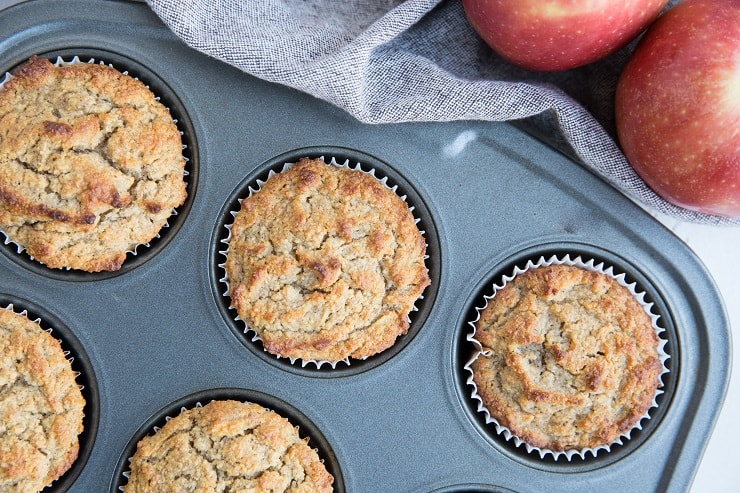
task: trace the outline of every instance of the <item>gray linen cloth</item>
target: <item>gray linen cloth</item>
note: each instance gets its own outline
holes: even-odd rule
[[[596,172],[638,203],[682,220],[717,225],[740,225],[740,220],[704,214],[678,207],[660,198],[637,176],[616,144],[613,103],[618,76],[637,42],[602,60],[581,68],[554,73],[539,73],[518,69],[494,54],[469,25],[460,0],[205,0],[199,1],[147,0],[152,10],[188,45],[264,80],[290,86],[338,106],[361,121],[369,124],[420,121],[478,120],[527,122],[527,127],[554,137],[551,143]]]

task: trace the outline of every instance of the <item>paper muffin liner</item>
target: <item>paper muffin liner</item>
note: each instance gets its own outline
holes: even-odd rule
[[[467,322],[471,329],[466,338],[475,348],[473,354],[463,367],[469,374],[466,382],[472,389],[469,397],[477,402],[477,412],[483,413],[486,424],[493,425],[496,434],[517,447],[524,447],[529,454],[537,454],[541,460],[550,455],[554,461],[564,457],[570,462],[575,455],[585,460],[590,453],[595,458],[600,451],[609,453],[614,445],[624,445],[634,431],[643,429],[643,421],[651,419],[651,411],[658,407],[657,397],[664,393],[664,375],[670,372],[665,363],[671,356],[664,350],[668,341],[660,336],[666,332],[658,323],[660,316],[653,312],[654,303],[645,299],[646,293],[640,289],[636,282],[627,282],[625,273],[616,273],[613,267],[592,258],[585,260],[579,255],[574,257],[569,254],[563,256],[553,255],[547,258],[542,256],[535,260],[530,259],[523,267],[515,266],[511,274],[504,275],[499,283],[493,283],[493,294],[483,296],[482,305],[475,307],[475,318]],[[657,355],[663,367],[659,375],[659,384],[651,404],[631,429],[619,436],[610,443],[594,447],[558,451],[534,446],[517,436],[490,414],[478,392],[477,386],[473,378],[473,370],[471,366],[478,357],[487,353],[483,346],[476,338],[476,327],[482,312],[501,289],[519,275],[530,270],[551,265],[569,265],[608,275],[629,291],[645,310],[658,337]]]
[[[238,199],[239,208],[227,212],[232,218],[231,222],[224,225],[227,233],[220,241],[226,248],[218,252],[225,259],[217,265],[223,275],[219,280],[223,287],[222,296],[230,299],[230,288],[228,276],[225,265],[228,254],[231,237],[231,229],[243,201],[261,190],[265,183],[274,176],[291,169],[298,161],[284,162],[279,172],[270,168],[266,180],[256,179],[253,184],[248,186],[246,196]],[[398,195],[398,185],[388,183],[388,176],[377,177],[375,168],[363,169],[361,162],[356,162],[353,166],[349,158],[337,160],[336,155],[327,160],[328,156],[322,155],[317,158],[329,165],[359,171],[371,176],[377,180],[403,200],[412,214],[416,225],[422,220],[415,213],[415,206],[408,203],[408,195]],[[328,367],[333,370],[341,363],[348,367],[352,365],[350,357],[335,361],[294,358],[272,353],[263,348],[265,352],[274,356],[280,360],[287,360],[292,365],[299,365],[303,368],[313,366],[317,369]],[[242,331],[245,336],[251,333],[251,342],[256,343],[262,343],[262,338],[242,318],[234,314],[234,321],[244,326]],[[406,316],[410,326],[413,322],[410,317],[410,313],[419,311],[416,304],[425,298],[423,292],[415,302],[410,312]],[[418,229],[425,240],[425,248],[429,248],[426,231]],[[424,261],[429,272],[429,254],[425,252]],[[358,360],[363,361],[383,353],[381,352]]]
[[[39,328],[50,335],[60,343],[60,347],[65,358],[69,363],[74,376],[75,382],[80,391],[85,402],[83,408],[83,429],[78,436],[78,455],[68,469],[44,488],[44,492],[66,491],[77,478],[84,467],[90,455],[97,431],[97,404],[96,399],[97,391],[94,384],[94,375],[84,375],[78,368],[86,364],[76,364],[76,357],[84,358],[72,349],[73,344],[66,341],[63,335],[59,338],[54,331],[62,332],[51,326],[42,316],[31,315],[28,309],[18,307],[14,302],[9,303],[0,305],[0,309],[9,311],[22,316],[39,326]],[[92,382],[92,389],[88,389],[80,380],[86,377]],[[91,417],[88,413],[92,413]]]
[[[124,75],[129,76],[129,70],[120,70],[111,63],[107,63],[101,59],[97,60],[92,57],[85,57],[88,61],[82,61],[78,55],[74,55],[68,62],[61,56],[57,56],[53,64],[56,67],[62,67],[80,64],[93,64],[106,65],[117,70]],[[139,249],[146,249],[150,248],[152,240],[161,238],[161,232],[170,227],[170,220],[174,217],[179,215],[177,208],[173,208],[168,219],[153,239],[148,242],[135,245],[133,249],[126,251],[126,255],[138,256]],[[19,256],[27,250],[24,246],[12,240],[4,230],[0,226],[0,234],[5,245],[12,245]],[[14,78],[13,74],[6,71],[4,76],[0,82],[0,91],[6,83]],[[187,168],[190,160],[187,156],[183,155],[185,161],[184,180],[188,184],[187,178],[190,174]],[[177,127],[181,138],[185,135],[180,127],[177,119],[173,118],[173,122]],[[27,254],[31,260],[45,266],[44,263],[35,258],[31,255]],[[77,270],[70,267],[64,267],[57,270],[66,271],[70,271]],[[155,100],[160,103],[160,97],[155,93]],[[184,151],[189,147],[183,142],[182,147]],[[151,91],[152,90],[149,85],[145,83],[145,87]],[[139,80],[139,77],[131,76],[134,80]],[[170,112],[171,108],[165,106]]]
[[[329,444],[323,444],[322,436],[317,436],[320,432],[318,428],[301,431],[301,427],[308,428],[312,427],[308,421],[304,423],[296,422],[296,418],[287,410],[281,409],[277,402],[260,402],[260,399],[249,399],[250,391],[243,391],[237,388],[233,393],[208,397],[208,391],[199,392],[203,398],[197,398],[193,401],[188,398],[183,399],[170,405],[171,409],[164,408],[156,415],[152,417],[155,421],[150,420],[139,429],[138,433],[133,436],[122,456],[116,476],[113,480],[112,491],[125,492],[131,473],[130,465],[137,450],[139,442],[148,436],[153,436],[167,423],[184,412],[193,409],[200,408],[214,401],[234,400],[246,404],[256,404],[271,412],[275,413],[289,422],[318,455],[321,463],[325,465],[334,478],[335,491],[343,491],[343,480],[338,464],[334,464],[330,459],[327,464],[327,454],[331,454],[331,450],[324,450]],[[222,391],[229,391],[233,389],[217,389],[218,393]],[[177,402],[190,401],[181,406]],[[303,420],[309,420],[304,416]]]

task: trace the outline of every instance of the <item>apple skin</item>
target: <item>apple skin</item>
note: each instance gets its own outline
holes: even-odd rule
[[[662,15],[649,29],[636,48],[619,79],[615,96],[615,118],[619,142],[626,157],[637,173],[660,196],[672,203],[691,210],[729,217],[740,217],[740,0],[685,0]]]
[[[669,0],[462,0],[462,4],[470,24],[481,37],[493,50],[516,66],[535,71],[559,71],[578,67],[598,60],[618,50],[647,28],[661,12]]]

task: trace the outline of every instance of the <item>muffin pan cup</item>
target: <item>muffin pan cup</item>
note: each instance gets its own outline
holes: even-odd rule
[[[58,269],[49,268],[27,253],[25,247],[16,243],[0,228],[0,242],[7,251],[16,250],[18,260],[25,263],[29,269],[40,271],[45,275],[65,279],[93,280],[114,277],[144,263],[164,247],[179,228],[191,206],[197,186],[198,156],[191,124],[182,108],[182,104],[169,87],[153,73],[136,61],[116,53],[99,49],[86,49],[64,48],[36,54],[50,60],[55,66],[60,67],[77,64],[96,64],[107,65],[135,79],[141,80],[154,95],[156,99],[168,109],[181,136],[185,163],[183,178],[186,184],[187,197],[181,206],[172,209],[172,213],[157,234],[147,242],[136,245],[133,249],[126,252],[126,259],[120,269],[112,271],[88,272],[67,267]],[[4,67],[0,81],[0,88],[13,77],[14,70],[28,62],[24,60],[14,66]]]
[[[142,424],[171,403],[209,389],[244,389],[267,395],[297,410],[318,429],[335,456],[343,478],[343,492],[507,491],[688,491],[724,398],[730,374],[730,329],[717,287],[695,254],[668,230],[612,186],[531,135],[510,124],[473,121],[363,125],[338,108],[292,89],[261,81],[186,46],[141,2],[89,0],[34,0],[0,12],[0,73],[38,53],[103,51],[130,60],[149,71],[176,98],[198,166],[189,177],[194,193],[163,244],[141,264],[111,277],[52,274],[24,261],[14,248],[0,248],[0,283],[4,293],[59,316],[83,343],[96,378],[99,397],[99,419],[94,447],[69,492],[108,491],[117,476],[117,463]],[[389,165],[416,194],[410,202],[424,202],[430,273],[437,277],[435,290],[425,292],[418,332],[391,357],[356,370],[322,378],[324,371],[274,364],[247,348],[222,312],[215,258],[218,225],[232,192],[264,164],[283,154],[318,148],[345,155],[370,156]],[[667,324],[666,392],[659,397],[647,426],[607,454],[566,462],[537,457],[503,444],[486,430],[473,410],[464,367],[471,309],[496,277],[521,259],[552,253],[576,253],[606,261],[643,287]]]
[[[651,418],[651,410],[659,405],[657,401],[665,392],[666,382],[671,380],[663,376],[669,372],[666,363],[671,356],[664,350],[668,343],[665,334],[667,330],[662,327],[661,315],[654,310],[654,305],[645,291],[633,280],[627,282],[625,273],[615,272],[613,267],[593,258],[583,258],[579,255],[572,258],[570,254],[559,256],[553,253],[550,257],[541,256],[517,263],[511,272],[500,273],[492,281],[493,285],[489,287],[490,293],[479,296],[474,311],[474,319],[468,320],[469,330],[465,344],[461,345],[473,353],[469,360],[465,362],[464,368],[469,374],[466,383],[471,390],[471,398],[478,402],[475,412],[484,414],[485,429],[505,441],[511,441],[515,447],[524,447],[529,454],[538,455],[541,459],[550,455],[555,462],[562,460],[572,461],[574,457],[586,461],[588,456],[599,457],[607,455],[615,445],[624,445],[634,431],[641,430]],[[595,447],[557,451],[531,445],[503,425],[499,421],[488,409],[475,384],[473,364],[476,359],[485,355],[491,350],[483,346],[477,337],[481,315],[490,302],[506,285],[525,272],[552,265],[568,265],[609,276],[632,295],[648,316],[658,338],[655,355],[660,361],[662,368],[659,378],[660,383],[649,407],[634,425],[613,440]],[[461,358],[466,353],[460,352]]]
[[[397,353],[415,337],[431,309],[435,295],[439,287],[439,271],[429,267],[439,265],[439,239],[430,215],[423,201],[412,185],[404,181],[397,171],[372,156],[350,149],[323,147],[306,147],[280,155],[259,166],[237,186],[225,203],[211,243],[216,249],[211,254],[212,263],[211,269],[214,294],[225,320],[245,346],[267,361],[289,370],[308,375],[330,377],[359,373],[382,363]],[[276,174],[285,171],[302,158],[319,159],[327,164],[365,172],[376,179],[403,199],[414,217],[415,222],[426,242],[425,264],[430,278],[430,284],[417,300],[408,316],[410,326],[406,334],[401,334],[392,346],[378,353],[362,359],[348,357],[338,361],[320,361],[296,359],[269,354],[262,345],[261,339],[249,325],[237,315],[236,311],[231,305],[229,280],[224,266],[230,246],[231,227],[241,207],[241,202],[260,190],[266,181]]]
[[[75,334],[75,328],[70,328],[60,319],[45,308],[20,298],[0,291],[0,310],[4,309],[23,315],[40,326],[44,330],[61,343],[61,348],[75,375],[75,381],[85,402],[83,409],[83,430],[78,436],[79,447],[77,457],[67,471],[61,475],[43,490],[46,493],[54,493],[66,491],[73,485],[84,468],[92,452],[96,439],[99,417],[99,393],[94,369],[85,348]]]
[[[269,395],[245,389],[216,388],[218,389],[209,389],[191,394],[171,403],[150,417],[132,436],[117,463],[116,472],[111,483],[111,493],[124,491],[130,475],[129,467],[132,459],[137,450],[137,443],[147,436],[152,436],[164,426],[168,421],[186,410],[204,406],[215,400],[233,400],[245,403],[252,403],[257,404],[276,413],[289,421],[293,426],[298,428],[298,433],[302,440],[307,440],[309,446],[317,451],[320,459],[333,478],[333,486],[336,491],[344,491],[343,479],[340,467],[330,446],[319,430],[301,412],[282,401]]]

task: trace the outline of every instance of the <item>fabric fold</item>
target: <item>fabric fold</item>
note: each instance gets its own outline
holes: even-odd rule
[[[600,61],[580,68],[556,73],[537,73],[516,68],[492,52],[471,28],[459,0],[379,0],[374,2],[321,0],[262,0],[251,2],[212,0],[184,3],[171,0],[147,0],[151,8],[176,35],[193,48],[232,65],[256,77],[300,90],[345,110],[360,121],[368,124],[468,120],[509,121],[526,119],[526,126],[547,123],[540,133],[556,131],[572,152],[567,153],[638,203],[682,220],[715,225],[740,225],[740,219],[710,215],[678,207],[661,198],[639,178],[619,148],[615,135],[613,100],[618,78],[636,42]]]

